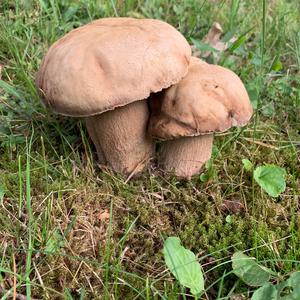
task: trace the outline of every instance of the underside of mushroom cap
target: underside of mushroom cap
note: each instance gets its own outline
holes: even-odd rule
[[[159,91],[176,83],[187,73],[191,52],[190,46],[182,35],[172,26],[162,21],[150,19],[116,18],[102,18],[72,31],[53,44],[44,58],[36,79],[36,83],[42,99],[44,103],[58,113],[71,116],[92,116],[148,97],[150,93]]]
[[[251,104],[246,90],[241,80],[234,72],[220,66],[208,64],[197,58],[192,57],[189,68],[188,74],[178,83],[165,90],[160,93],[152,95],[150,100],[151,110],[151,116],[148,130],[152,136],[164,140],[172,139],[185,136],[194,136],[217,132],[223,132],[233,126],[243,126],[247,124],[251,117],[253,112]]]

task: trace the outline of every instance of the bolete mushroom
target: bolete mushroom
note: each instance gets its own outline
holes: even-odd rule
[[[188,73],[180,82],[157,94],[152,95],[150,103],[152,110],[148,129],[150,134],[155,138],[163,140],[158,155],[158,162],[166,172],[174,172],[177,177],[189,179],[200,171],[202,166],[211,156],[213,137],[213,132],[223,132],[233,126],[243,126],[247,124],[252,114],[252,107],[246,90],[240,78],[233,72],[220,66],[208,64],[198,58],[192,57],[190,64]]]
[[[153,141],[147,133],[147,125],[149,118],[149,111],[146,99],[152,92],[157,92],[178,82],[187,73],[191,52],[190,46],[182,35],[172,26],[162,21],[150,19],[116,18],[103,18],[71,31],[51,46],[43,60],[36,79],[36,84],[44,104],[51,107],[54,111],[62,115],[85,118],[88,131],[96,147],[99,159],[101,164],[108,164],[114,171],[128,173],[141,171],[151,155],[153,150]]]

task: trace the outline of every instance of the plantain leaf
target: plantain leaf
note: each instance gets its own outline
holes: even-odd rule
[[[300,272],[294,272],[287,280],[280,283],[276,285],[272,285],[271,283],[267,283],[254,292],[251,298],[251,300],[299,300],[300,298]]]
[[[244,281],[247,285],[254,286],[262,286],[270,280],[272,276],[276,276],[276,273],[269,269],[263,266],[259,265],[254,257],[249,257],[241,252],[235,252],[232,257],[232,266],[234,274]]]
[[[279,71],[283,69],[283,66],[278,55],[274,58],[273,62],[271,66],[271,70],[274,71]]]
[[[277,300],[277,291],[275,287],[271,283],[267,283],[265,284],[254,292],[251,298],[251,300],[267,300],[265,299],[272,300]]]
[[[185,287],[190,288],[192,295],[199,295],[204,289],[204,280],[202,271],[199,263],[196,258],[195,254],[189,250],[184,248],[181,244],[179,238],[175,237],[169,237],[165,242],[163,252],[165,261],[167,266],[176,279]]]
[[[282,282],[275,286],[277,290],[278,293],[277,300],[299,300],[300,298],[300,272],[294,272],[286,281]]]

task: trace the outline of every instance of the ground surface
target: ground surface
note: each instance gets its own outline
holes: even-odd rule
[[[162,258],[163,239],[172,235],[180,236],[184,246],[195,252],[203,266],[207,289],[203,299],[229,299],[229,295],[242,293],[248,298],[251,294],[247,288],[231,273],[230,255],[237,249],[245,251],[284,276],[300,268],[300,163],[299,152],[300,115],[299,78],[300,54],[299,1],[270,0],[263,10],[263,1],[234,0],[230,1],[116,1],[27,0],[17,1],[1,0],[0,8],[0,119],[0,294],[8,296],[15,288],[17,293],[45,299],[178,299],[181,288],[167,271]],[[160,18],[172,24],[181,31],[192,45],[192,38],[200,42],[215,20],[219,22],[228,36],[241,37],[238,47],[215,57],[215,62],[230,68],[241,76],[257,109],[251,124],[244,131],[234,130],[216,137],[214,157],[204,171],[206,176],[195,176],[191,182],[180,182],[173,178],[164,177],[155,169],[146,171],[139,179],[125,183],[125,179],[97,167],[95,152],[80,121],[56,116],[42,107],[35,90],[34,77],[44,53],[54,41],[73,28],[100,17],[117,15]],[[242,158],[250,159],[255,166],[271,163],[285,168],[287,175],[287,189],[277,198],[270,198],[252,179],[251,174],[243,169]]]

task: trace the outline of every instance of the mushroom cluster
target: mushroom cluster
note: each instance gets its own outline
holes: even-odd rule
[[[239,77],[232,72],[219,66],[211,65],[191,56],[191,48],[185,38],[172,26],[162,21],[151,19],[117,18],[102,18],[71,31],[51,46],[44,58],[36,78],[36,85],[43,103],[62,115],[84,118],[88,132],[97,150],[99,163],[111,167],[114,171],[126,174],[138,173],[142,171],[153,156],[156,139],[164,140],[157,155],[159,164],[167,172],[174,172],[178,177],[189,178],[200,171],[203,164],[210,158],[213,138],[213,132],[223,131],[233,126],[243,126],[250,120],[252,110],[247,93]]]

